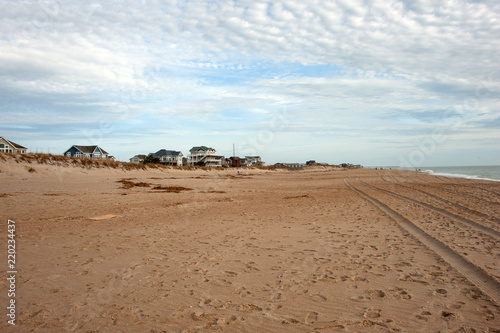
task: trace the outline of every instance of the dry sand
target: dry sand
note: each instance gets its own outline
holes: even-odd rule
[[[7,218],[15,219],[17,248],[16,327],[7,324],[7,280],[2,278],[0,332],[209,332],[215,330],[230,332],[500,332],[499,279],[500,183],[438,177],[416,172],[330,169],[320,168],[303,171],[282,171],[246,170],[239,176],[236,169],[212,171],[86,169],[22,163],[0,161],[0,207],[2,226],[3,271],[7,272]]]

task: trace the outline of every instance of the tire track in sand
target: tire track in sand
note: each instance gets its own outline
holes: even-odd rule
[[[448,205],[453,206],[459,209],[463,210],[467,212],[486,219],[492,220],[496,222],[500,222],[500,218],[495,217],[464,206],[433,194],[423,190],[416,188],[387,180],[383,177],[381,178],[392,185],[400,186],[412,190],[417,191],[430,197],[438,201],[440,201]]]
[[[405,181],[411,180],[416,185],[423,185],[445,191],[453,195],[460,194],[460,195],[480,201],[485,201],[491,204],[500,205],[500,202],[488,200],[463,190],[464,189],[469,189],[478,190],[492,194],[500,197],[500,194],[493,190],[487,189],[481,186],[466,184],[468,183],[460,183],[461,190],[458,190],[455,188],[457,184],[451,182],[450,178],[447,179],[447,182],[443,182],[444,187],[422,182],[422,179],[416,176],[412,176],[411,178],[406,178]],[[395,177],[391,176],[397,183],[398,181]],[[454,179],[459,179],[458,177]]]
[[[442,242],[428,234],[408,219],[395,211],[385,204],[354,186],[346,179],[343,180],[349,188],[356,192],[362,197],[377,207],[394,220],[403,229],[419,240],[423,244],[429,248],[447,262],[466,278],[480,289],[497,304],[500,305],[500,283],[496,279],[481,268],[475,265]]]
[[[361,180],[358,180],[362,183],[367,186],[384,192],[390,195],[404,200],[409,201],[427,208],[440,214],[451,218],[457,221],[472,227],[484,233],[497,238],[500,238],[500,232],[496,230],[471,220],[452,213],[444,209],[436,207],[427,203],[411,198],[407,197],[379,187],[369,184]],[[486,215],[492,219],[499,220],[497,219]]]

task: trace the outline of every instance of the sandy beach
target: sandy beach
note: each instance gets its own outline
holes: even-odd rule
[[[318,167],[299,171],[246,169],[201,170],[152,169],[127,171],[109,168],[88,168],[17,162],[13,158],[0,161],[0,206],[2,229],[3,273],[0,295],[2,309],[0,331],[7,332],[341,332],[500,332],[500,182],[445,178],[412,171],[353,169]],[[16,221],[16,326],[8,324],[7,219]]]

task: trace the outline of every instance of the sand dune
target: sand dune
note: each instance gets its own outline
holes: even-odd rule
[[[496,182],[444,178],[408,171],[320,168],[294,172],[249,169],[238,175],[235,169],[218,171],[198,170],[185,171],[170,169],[124,170],[107,168],[93,169],[0,160],[0,209],[3,223],[9,218],[17,222],[17,317],[15,330],[3,318],[0,331],[65,332],[207,332],[215,330],[232,332],[500,332],[500,284],[499,249],[500,184]],[[7,283],[3,279],[1,294],[2,305],[7,303]]]

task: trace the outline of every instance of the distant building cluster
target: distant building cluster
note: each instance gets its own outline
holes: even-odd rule
[[[350,169],[351,168],[363,168],[363,166],[359,164],[342,163],[342,164],[338,165],[341,167]]]
[[[236,157],[236,156],[226,158],[222,155],[217,153],[215,148],[204,146],[194,146],[189,150],[189,154],[185,157],[180,151],[161,149],[155,153],[151,153],[147,155],[141,154],[136,155],[129,159],[131,163],[144,163],[148,158],[153,159],[158,159],[157,162],[165,165],[178,166],[188,165],[195,166],[224,167],[236,167],[259,166],[266,164],[262,161],[260,156],[245,156],[245,158]]]
[[[326,163],[318,163],[314,160],[310,160],[304,163],[278,163],[274,164],[274,166],[284,168],[292,168],[290,169],[297,168],[302,168],[308,166],[313,166],[330,165]],[[363,166],[359,164],[342,163],[342,164],[337,165],[333,165],[333,166],[345,168],[363,168]]]
[[[227,167],[248,167],[259,166],[263,166],[265,163],[262,161],[260,156],[245,156],[245,158],[242,158],[234,156],[233,157],[227,158],[225,162]]]
[[[159,163],[170,166],[182,166],[186,165],[197,166],[222,167],[246,167],[263,166],[265,165],[260,156],[246,156],[243,158],[235,156],[226,158],[222,155],[217,153],[215,149],[207,146],[195,146],[190,149],[186,158],[181,151],[161,149],[154,153],[144,154],[138,154],[129,159],[131,163]],[[68,157],[99,159],[113,159],[115,158],[102,148],[96,145],[89,146],[77,145],[73,145],[62,154]],[[25,153],[29,149],[0,136],[0,152],[9,153]],[[328,165],[325,163],[317,163],[313,160],[309,160],[304,163],[299,162],[295,163],[277,163],[273,166],[285,168],[302,168],[306,166],[323,165]],[[341,163],[338,167],[349,168],[362,168],[360,164]]]
[[[109,153],[100,147],[96,145],[90,146],[77,145],[73,145],[63,153],[64,156],[71,157],[87,158],[96,159],[114,159],[114,157],[109,155]],[[3,137],[0,137],[0,152],[9,153],[19,153],[23,154],[27,152],[28,148],[24,147],[9,140]]]

